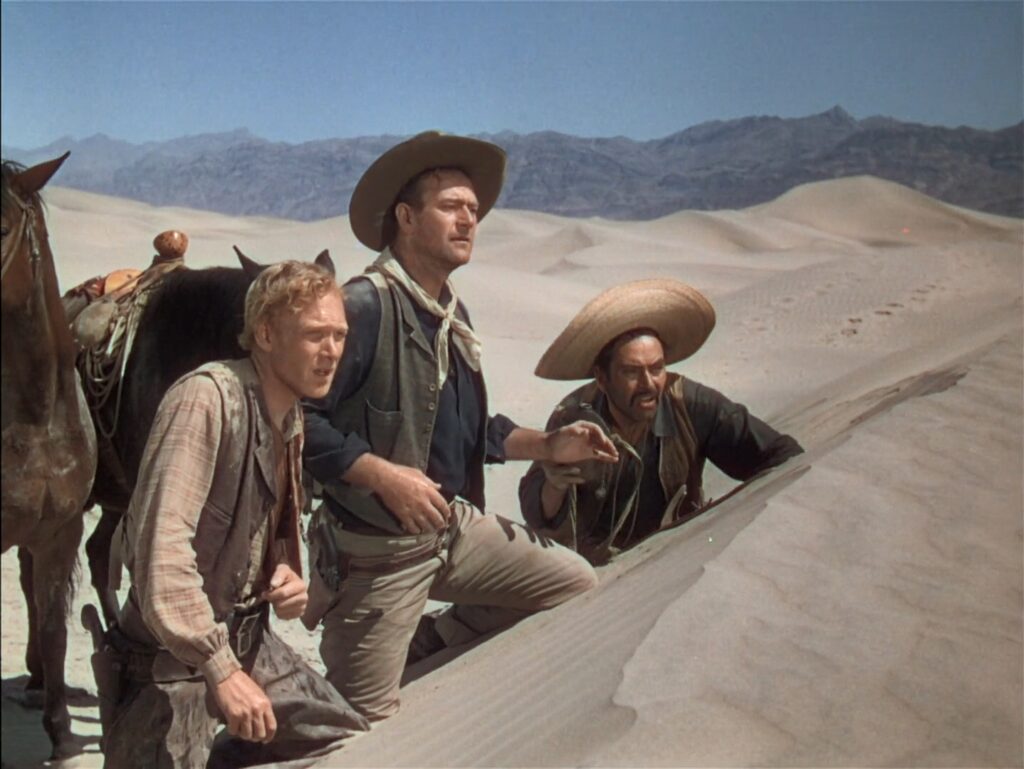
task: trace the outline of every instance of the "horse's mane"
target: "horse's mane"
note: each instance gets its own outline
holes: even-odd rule
[[[12,182],[13,178],[27,168],[23,165],[13,160],[3,160],[0,166],[0,175],[2,179],[0,183],[0,202],[5,209],[11,206],[19,206],[19,204],[42,205],[42,199],[38,192],[21,197],[15,193]]]

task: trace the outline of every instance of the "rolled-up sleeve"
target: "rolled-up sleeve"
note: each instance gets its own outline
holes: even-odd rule
[[[490,464],[497,463],[503,463],[506,459],[506,455],[504,443],[509,434],[519,426],[505,415],[497,414],[488,418],[486,434],[486,455],[485,462]]]
[[[241,666],[228,644],[227,624],[216,621],[198,569],[193,541],[214,477],[225,413],[222,394],[211,378],[197,374],[181,381],[168,391],[158,410],[140,468],[139,477],[126,520],[128,540],[133,553],[129,565],[145,623],[160,643],[183,663],[199,668],[212,684],[217,684]]]
[[[360,456],[371,451],[369,443],[355,433],[342,433],[331,424],[331,417],[338,404],[351,396],[360,389],[368,376],[376,353],[377,337],[381,320],[380,300],[375,286],[367,280],[351,281],[344,289],[344,301],[349,330],[341,360],[327,396],[321,399],[307,399],[303,401],[305,414],[304,465],[317,481],[324,484],[340,482],[351,466]]]
[[[551,519],[547,519],[544,514],[542,500],[542,491],[546,480],[546,476],[539,462],[534,462],[520,481],[519,488],[520,509],[524,520],[530,527],[542,531],[552,531],[560,529],[566,521],[576,489],[571,487],[566,493],[559,511]]]
[[[571,487],[567,492],[560,509],[553,518],[547,519],[543,512],[542,492],[546,479],[546,475],[540,462],[534,461],[520,481],[519,488],[520,509],[524,520],[531,527],[538,530],[557,530],[564,524],[570,508],[570,503],[576,492],[575,487]],[[558,429],[571,421],[561,408],[556,408],[549,417],[545,426],[545,431],[550,432]]]
[[[720,469],[734,479],[744,481],[804,451],[799,443],[789,435],[780,433],[752,414],[741,404],[733,402],[717,390],[686,379],[684,387],[687,408],[691,417],[698,440],[698,450]]]

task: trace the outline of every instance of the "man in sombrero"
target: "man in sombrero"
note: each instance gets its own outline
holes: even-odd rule
[[[666,369],[698,351],[715,325],[715,312],[706,298],[695,289],[676,280],[654,279],[623,284],[602,293],[584,307],[544,353],[534,373],[541,378],[557,380],[592,380],[563,398],[549,419],[548,430],[583,419],[599,425],[620,450],[616,464],[535,462],[519,484],[523,518],[537,530],[579,552],[598,565],[663,526],[695,516],[704,505],[702,475],[707,459],[732,478],[745,481],[803,451],[795,439],[779,432],[715,390]]]
[[[588,460],[616,462],[618,453],[599,427],[586,421],[545,433],[519,427],[501,415],[490,417],[480,362],[480,344],[448,275],[470,260],[477,226],[497,200],[503,181],[506,155],[496,144],[429,131],[393,147],[372,164],[353,190],[349,221],[358,240],[380,254],[370,269],[344,286],[346,312],[351,330],[329,395],[307,404],[305,465],[326,492],[312,522],[310,602],[303,620],[310,629],[324,622],[320,648],[328,678],[352,705],[373,722],[398,711],[400,681],[406,661],[512,623],[526,614],[553,607],[597,584],[592,567],[577,554],[499,516],[485,513],[483,464],[516,458],[566,463]],[[433,621],[420,620],[428,598],[453,603],[454,608]]]

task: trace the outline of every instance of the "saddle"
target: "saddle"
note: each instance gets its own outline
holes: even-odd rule
[[[143,271],[129,268],[114,271],[105,276],[99,276],[91,279],[68,291],[62,298],[72,334],[79,349],[95,347],[106,338],[111,319],[116,310],[118,299],[132,293],[138,286],[138,281]]]
[[[121,384],[142,315],[153,291],[169,273],[185,268],[185,252],[188,248],[188,236],[179,230],[167,230],[153,238],[153,246],[157,252],[146,271],[130,269],[116,270],[103,277],[91,279],[64,295],[65,308],[79,352],[76,364],[101,443],[107,443],[117,429],[117,422],[121,407]],[[114,409],[112,414],[104,408],[115,393]]]
[[[80,350],[76,362],[88,404],[98,430],[106,440],[116,431],[120,402],[120,386],[131,352],[140,319],[153,291],[169,273],[185,267],[183,259],[155,264],[145,271],[131,270],[118,270],[103,278],[103,294],[81,310],[71,323],[71,330]],[[111,415],[105,408],[111,397],[116,395],[115,407]]]

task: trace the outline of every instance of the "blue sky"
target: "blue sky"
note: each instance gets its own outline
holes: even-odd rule
[[[409,134],[430,128],[464,133],[553,130],[587,136],[660,137],[704,121],[762,114],[790,117],[817,113],[839,103],[858,118],[881,114],[922,123],[1000,128],[1024,119],[1022,6],[1020,2],[739,2],[413,3],[187,2],[95,3],[2,2],[1,137],[5,145],[32,149],[66,135],[79,139],[98,133],[137,142],[245,127],[267,139],[291,142],[375,134]]]

